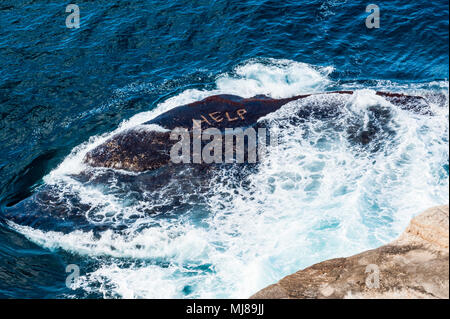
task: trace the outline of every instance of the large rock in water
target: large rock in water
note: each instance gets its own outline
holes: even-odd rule
[[[84,162],[93,167],[102,167],[120,169],[138,172],[157,169],[170,163],[170,151],[176,141],[169,139],[170,131],[176,128],[184,128],[192,131],[193,120],[198,120],[202,129],[213,128],[222,131],[227,128],[256,128],[259,119],[279,109],[284,105],[294,100],[304,100],[314,96],[310,94],[280,99],[275,99],[265,96],[257,96],[250,98],[244,98],[232,95],[217,95],[208,97],[200,101],[176,107],[143,124],[125,131],[118,133],[86,154]],[[336,91],[319,94],[313,94],[317,96],[326,95],[330,97],[326,103],[317,103],[312,99],[298,110],[298,117],[304,119],[336,119],[345,108],[345,103],[338,97],[353,95],[353,91]],[[420,114],[430,114],[430,109],[426,100],[419,96],[410,96],[398,93],[382,92],[375,93],[401,109],[416,112]],[[369,121],[368,129],[363,129],[358,133],[349,133],[357,140],[364,144],[369,143],[371,139],[377,132],[377,128],[371,126]],[[379,118],[387,117],[386,112],[381,109],[375,111]],[[153,130],[150,125],[155,125],[163,130]]]
[[[396,240],[390,244],[349,257],[328,260],[299,271],[282,279],[277,283],[267,287],[256,293],[250,298],[396,298],[449,298],[449,205],[429,209],[414,218],[403,234]],[[378,268],[379,284],[375,285],[373,264]]]

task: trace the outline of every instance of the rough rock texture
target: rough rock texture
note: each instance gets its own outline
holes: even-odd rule
[[[277,283],[262,289],[250,298],[445,298],[449,299],[449,205],[429,209],[415,217],[402,235],[390,244],[349,257],[328,260],[299,271],[282,279]],[[379,281],[375,280],[378,269]]]
[[[192,131],[194,120],[199,121],[202,129],[215,128],[223,132],[227,128],[240,128],[255,127],[265,123],[257,121],[275,111],[287,103],[295,100],[306,99],[312,95],[302,95],[281,99],[273,99],[266,96],[256,96],[252,98],[244,98],[232,95],[215,95],[196,102],[176,107],[167,111],[138,127],[118,133],[86,154],[84,161],[92,167],[102,167],[127,170],[137,172],[157,169],[169,163],[170,159],[170,151],[175,141],[170,140],[170,131],[178,127]],[[334,91],[316,95],[328,94],[335,97],[328,99],[326,103],[317,103],[317,99],[309,99],[298,111],[297,116],[302,119],[335,119],[345,107],[340,97],[344,95],[352,95],[353,91]],[[362,128],[358,125],[349,124],[349,136],[354,142],[366,145],[377,136],[378,126],[378,121],[388,120],[390,113],[382,108],[375,108],[371,111],[375,116],[375,124],[370,121]],[[423,114],[431,114],[431,110],[426,100],[419,96],[409,96],[397,93],[377,92],[377,94],[399,108]],[[146,125],[156,125],[168,131],[157,131],[150,129]],[[192,138],[189,143],[190,148],[192,144]]]
[[[175,142],[170,140],[168,132],[160,132],[141,129],[131,129],[117,134],[102,144],[87,153],[84,160],[88,164],[93,167],[108,167],[118,169],[122,169],[139,172],[139,171],[156,169],[169,163],[170,159],[170,149]]]

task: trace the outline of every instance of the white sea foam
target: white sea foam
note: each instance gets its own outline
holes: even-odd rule
[[[274,98],[278,98],[294,96],[303,93],[303,94],[323,91],[330,83],[327,76],[334,70],[333,67],[316,67],[303,63],[296,62],[288,60],[281,60],[269,59],[264,63],[257,61],[252,61],[236,68],[233,74],[224,74],[218,77],[217,82],[218,90],[230,94],[234,94],[245,97],[251,97],[258,94],[264,94]]]
[[[265,62],[251,61],[236,68],[232,74],[223,74],[217,77],[217,89],[210,91],[190,89],[161,103],[155,110],[141,113],[124,122],[113,132],[94,137],[76,148],[58,167],[45,177],[45,182],[59,187],[63,197],[65,192],[75,193],[96,212],[86,212],[92,223],[112,218],[119,221],[136,214],[140,216],[128,229],[119,233],[109,230],[97,235],[77,230],[67,234],[56,231],[44,231],[14,224],[12,226],[39,245],[51,249],[61,249],[90,258],[103,257],[97,268],[81,277],[79,287],[89,292],[97,292],[106,297],[141,298],[202,297],[247,297],[258,290],[301,268],[329,258],[349,255],[390,241],[403,231],[412,216],[433,205],[448,203],[449,180],[448,173],[448,82],[439,83],[447,100],[446,105],[432,105],[435,116],[420,115],[398,109],[371,90],[362,89],[353,95],[318,95],[307,98],[319,104],[334,98],[342,99],[348,117],[365,125],[370,117],[370,105],[379,105],[390,109],[394,117],[386,124],[397,133],[376,153],[350,145],[345,130],[336,129],[340,121],[309,121],[299,126],[289,121],[305,101],[293,101],[265,118],[271,125],[272,130],[283,127],[279,134],[281,142],[249,177],[247,185],[236,183],[224,169],[211,180],[207,198],[207,213],[199,222],[188,214],[176,219],[160,219],[151,226],[142,228],[151,218],[141,213],[143,206],[154,204],[144,201],[125,206],[121,197],[75,180],[72,176],[85,168],[81,161],[85,153],[116,133],[140,124],[175,106],[195,101],[214,94],[224,93],[248,96],[259,94],[282,97],[325,90],[331,83],[327,76],[332,68],[319,68],[291,61],[270,60]],[[429,92],[427,88],[399,86],[398,91],[421,94]],[[161,195],[160,206],[168,199]],[[387,89],[397,86],[390,82]],[[385,89],[380,83],[378,89]]]

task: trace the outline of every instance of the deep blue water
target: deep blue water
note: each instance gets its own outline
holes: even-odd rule
[[[81,23],[79,30],[65,27],[67,1],[2,0],[0,4],[0,248],[0,297],[52,298],[77,297],[196,297],[201,296],[224,297],[234,296],[233,289],[238,290],[231,279],[225,278],[221,269],[229,266],[218,252],[227,248],[233,261],[242,253],[221,237],[214,238],[216,252],[212,255],[207,244],[199,248],[190,230],[182,241],[168,244],[178,247],[192,236],[195,248],[207,250],[200,261],[182,249],[162,255],[127,252],[127,245],[118,255],[98,248],[86,253],[68,245],[54,243],[65,239],[46,230],[69,232],[73,224],[53,224],[52,218],[44,218],[42,207],[32,205],[41,188],[49,185],[43,178],[58,167],[76,147],[95,136],[113,131],[126,119],[152,109],[171,98],[184,97],[190,92],[236,89],[233,79],[242,78],[248,83],[259,82],[265,94],[293,95],[298,83],[299,90],[331,90],[343,88],[379,88],[398,91],[419,90],[444,95],[443,112],[438,122],[443,126],[429,139],[448,147],[448,100],[448,90],[449,64],[449,6],[447,1],[385,1],[378,3],[381,14],[379,29],[368,29],[365,25],[366,1],[185,1],[80,1]],[[330,255],[334,246],[308,233],[305,239],[292,233],[294,240],[304,240],[311,244],[306,248],[322,252],[306,262],[282,266],[276,260],[289,260],[289,245],[280,244],[280,255],[266,255],[258,266],[265,280],[255,279],[255,290],[300,267]],[[448,202],[448,152],[437,146],[412,153],[435,168],[423,177],[432,190],[422,196],[424,205]],[[409,216],[395,217],[402,204],[388,204],[378,197],[374,200],[371,195],[384,192],[375,188],[357,196],[361,211],[365,209],[375,214],[361,217],[370,229],[372,219],[382,215],[387,225],[401,219],[399,226],[385,232],[381,239],[369,232],[367,248],[394,238]],[[87,284],[74,291],[65,286],[67,264],[78,264]],[[22,214],[27,226],[44,231],[34,237],[6,224],[11,211]],[[310,87],[294,76],[296,72],[327,69],[334,71],[320,71]],[[340,221],[332,217],[319,223],[318,234],[328,228],[339,228]],[[56,200],[44,214],[64,214],[65,206]],[[203,219],[204,208],[195,209],[195,203],[190,206],[188,218]],[[212,273],[218,281],[205,289],[201,280]],[[166,292],[147,293],[163,285],[169,286]],[[174,227],[169,218],[161,228],[161,232]],[[431,123],[418,126],[426,137]],[[266,72],[271,76],[280,73],[280,78],[265,81]],[[78,211],[85,212],[83,200],[78,200]],[[292,200],[289,193],[275,198]],[[352,253],[363,247],[354,247],[345,252]],[[190,280],[184,279],[183,272],[190,272]],[[255,261],[260,257],[259,250],[254,251]],[[392,190],[401,190],[393,181]],[[45,237],[57,238],[49,244]],[[272,74],[264,67],[277,69]],[[285,189],[296,188],[283,183]],[[195,228],[192,232],[208,231]],[[246,264],[233,263],[237,268]],[[418,168],[411,163],[411,171]],[[337,186],[334,192],[343,191]]]

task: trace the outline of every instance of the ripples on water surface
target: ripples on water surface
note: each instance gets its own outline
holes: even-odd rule
[[[449,177],[448,133],[448,4],[443,1],[381,4],[381,28],[368,30],[364,25],[366,3],[358,1],[247,1],[244,5],[225,1],[174,1],[164,4],[154,1],[98,1],[81,4],[81,29],[69,30],[64,26],[66,2],[60,1],[13,1],[0,2],[0,135],[2,150],[0,157],[0,297],[160,297],[244,297],[298,269],[332,257],[345,256],[389,242],[401,233],[413,215],[432,205],[448,203]],[[256,168],[219,170],[202,177],[193,167],[178,171],[175,180],[169,172],[130,174],[109,170],[94,170],[91,175],[83,175],[82,155],[116,132],[140,124],[171,108],[218,93],[235,94],[246,97],[262,93],[276,98],[339,89],[358,90],[353,96],[314,96],[312,103],[331,103],[337,98],[345,108],[340,117],[329,120],[300,122],[295,115],[304,102],[292,102],[268,117],[269,127],[280,132],[281,147]],[[431,107],[432,115],[421,115],[396,108],[374,93],[375,89],[425,96]],[[373,124],[379,132],[370,145],[362,146],[352,140],[352,131]],[[79,264],[82,276],[75,290],[65,288],[66,265]],[[374,110],[383,110],[384,118],[376,117]]]

